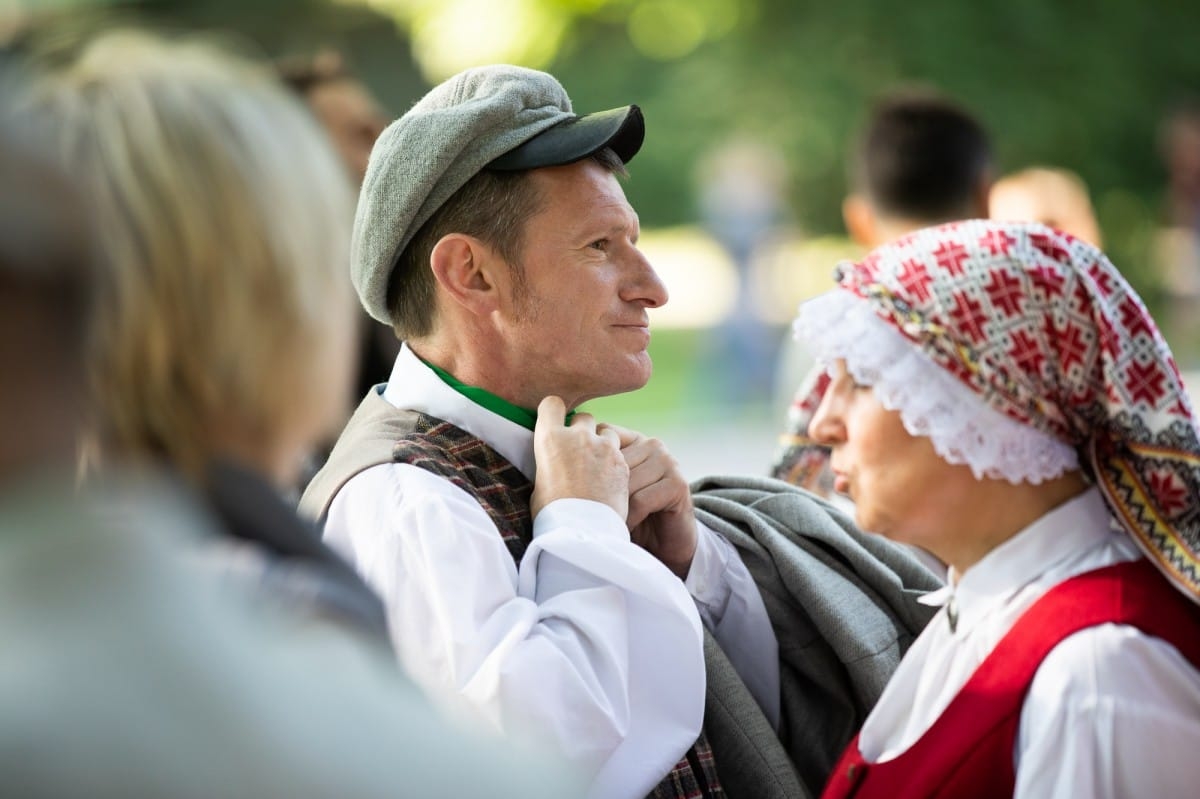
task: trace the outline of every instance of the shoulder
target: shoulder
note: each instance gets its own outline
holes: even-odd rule
[[[457,498],[465,493],[443,475],[412,463],[404,462],[388,462],[367,468],[350,478],[333,499],[330,510],[331,519],[339,506],[394,508],[399,505],[415,502],[425,502],[443,498]]]
[[[1026,705],[1027,710],[1042,706],[1079,706],[1116,705],[1148,711],[1156,708],[1200,718],[1200,673],[1167,641],[1146,634],[1130,626],[1117,624],[1103,624],[1083,630],[1063,640],[1045,659],[1035,675]]]

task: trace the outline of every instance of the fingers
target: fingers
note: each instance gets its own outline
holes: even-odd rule
[[[623,520],[626,516],[628,501],[629,469],[620,451],[618,434],[614,431],[597,427],[594,419],[589,413],[576,414],[568,426],[565,422],[565,406],[560,397],[548,396],[539,403],[534,435],[534,454],[537,472],[531,506],[534,513],[556,499],[572,497],[595,500],[609,505]]]
[[[617,450],[621,450],[620,440],[618,432],[608,425],[601,424],[596,426],[595,430],[596,434],[607,441]]]
[[[646,437],[640,433],[620,426],[604,423],[604,426],[613,430],[617,433],[620,443],[621,449],[634,445],[639,441],[646,440]]]
[[[590,414],[585,412],[577,412],[572,418],[569,426],[574,427],[582,427],[587,429],[592,432],[599,432],[599,426],[595,421],[594,417]]]

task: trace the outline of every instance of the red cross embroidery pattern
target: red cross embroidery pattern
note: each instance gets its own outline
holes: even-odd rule
[[[1021,312],[1021,305],[1024,295],[1021,283],[1009,273],[1004,271],[996,271],[991,274],[991,279],[985,289],[992,303],[1008,316],[1019,316]]]
[[[955,242],[941,242],[933,254],[939,267],[946,269],[954,276],[960,276],[964,275],[963,263],[970,255],[962,244]]]
[[[954,306],[951,311],[951,315],[960,326],[963,332],[977,344],[983,343],[987,338],[984,326],[988,320],[988,316],[983,310],[981,303],[973,299],[963,290],[952,295]]]
[[[992,255],[1008,254],[1010,246],[1016,241],[1004,231],[997,229],[992,229],[979,239],[979,247],[986,247]]]
[[[928,273],[924,264],[919,259],[907,259],[901,264],[897,279],[903,289],[921,302],[927,302],[930,298]]]
[[[1157,408],[1165,394],[1165,386],[1166,376],[1157,363],[1141,364],[1132,361],[1126,371],[1125,389],[1133,403],[1143,402],[1152,409]]]
[[[1013,332],[1012,339],[1012,345],[1008,351],[1008,354],[1023,372],[1031,375],[1040,376],[1042,368],[1046,360],[1037,341],[1022,330]]]

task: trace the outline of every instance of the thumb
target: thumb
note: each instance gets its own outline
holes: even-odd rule
[[[605,427],[615,432],[617,435],[619,443],[619,448],[623,449],[646,437],[638,432],[633,430],[609,423],[605,423]]]
[[[537,410],[537,417],[534,430],[535,437],[544,436],[546,432],[564,427],[566,412],[565,404],[560,397],[553,395],[547,395],[539,404]]]

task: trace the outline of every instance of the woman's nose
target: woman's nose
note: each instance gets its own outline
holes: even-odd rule
[[[829,445],[843,441],[845,437],[845,430],[840,411],[840,404],[835,394],[834,385],[830,384],[826,389],[816,410],[809,423],[807,433],[809,438],[818,444]]]

